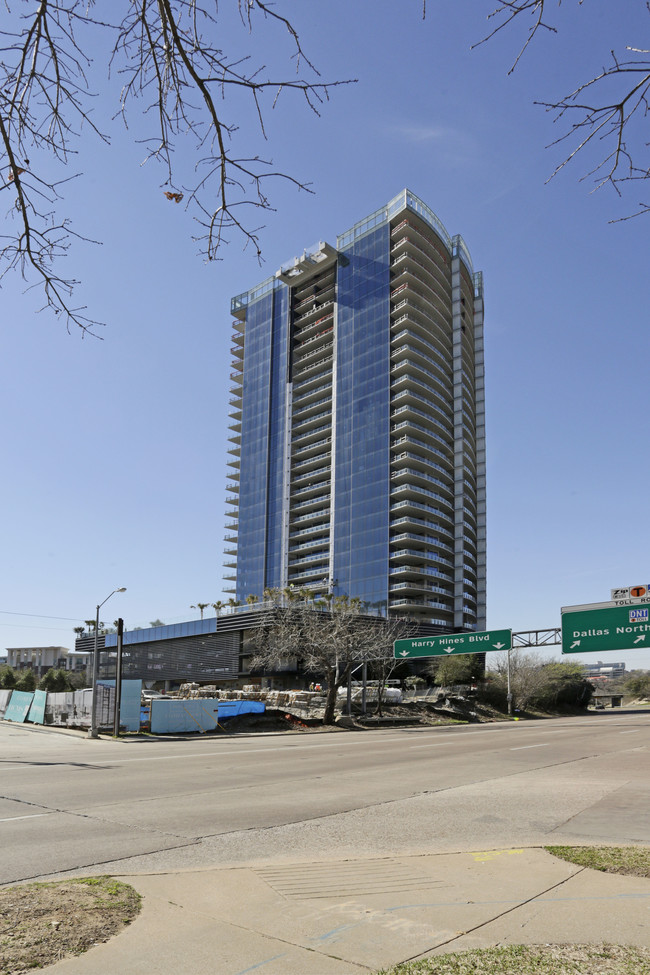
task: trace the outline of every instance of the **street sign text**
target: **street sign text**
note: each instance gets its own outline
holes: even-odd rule
[[[467,654],[512,649],[512,629],[479,632],[469,632],[402,640],[396,641],[394,645],[394,655],[396,659],[402,659],[457,654]]]

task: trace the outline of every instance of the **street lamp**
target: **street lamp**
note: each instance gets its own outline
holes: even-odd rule
[[[97,723],[96,711],[97,697],[97,685],[99,665],[98,642],[99,616],[101,607],[110,599],[112,595],[118,592],[125,592],[127,588],[123,587],[112,591],[103,602],[97,605],[96,610],[92,680],[92,694],[91,717],[91,725],[87,738],[99,738]]]

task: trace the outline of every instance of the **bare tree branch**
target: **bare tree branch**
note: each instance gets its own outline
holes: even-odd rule
[[[478,42],[471,47],[473,49],[487,42],[502,30],[510,26],[516,17],[527,13],[531,14],[533,21],[528,30],[528,35],[513,64],[509,70],[508,74],[512,73],[531,42],[532,42],[539,30],[547,30],[554,33],[557,29],[543,21],[545,0],[501,0],[493,12],[488,17],[488,21],[501,17],[501,21]]]
[[[248,31],[278,28],[290,37],[295,77],[273,79],[264,65],[253,66],[248,55],[230,56],[217,43],[221,30],[218,0],[113,0],[108,8],[114,20],[100,20],[90,0],[41,0],[25,14],[25,0],[5,0],[7,18],[12,22],[0,32],[0,190],[9,201],[5,233],[0,238],[0,277],[17,268],[28,281],[36,280],[44,290],[46,304],[70,326],[91,332],[96,324],[70,303],[76,281],[59,276],[54,267],[66,255],[74,238],[87,239],[74,233],[67,218],[59,216],[64,206],[61,189],[71,179],[67,171],[71,156],[86,147],[80,137],[83,128],[107,142],[109,137],[94,122],[89,74],[95,54],[93,30],[114,35],[107,67],[123,80],[118,116],[129,126],[132,103],[138,99],[145,123],[155,117],[154,131],[145,129],[138,140],[147,146],[147,158],[161,162],[165,169],[162,196],[174,202],[184,201],[202,230],[196,238],[206,259],[214,260],[231,233],[260,253],[258,221],[250,214],[272,209],[265,187],[268,182],[280,178],[308,191],[307,183],[275,169],[271,162],[259,156],[236,153],[242,108],[229,95],[243,91],[248,94],[250,111],[261,138],[266,141],[264,108],[272,108],[283,93],[300,95],[308,109],[317,114],[333,88],[349,81],[323,82],[304,50],[296,28],[274,6],[262,0],[230,0]],[[179,138],[196,154],[194,183],[177,175],[176,142]],[[138,117],[136,132],[144,128]]]
[[[331,724],[334,719],[338,689],[346,684],[351,671],[364,661],[374,663],[393,657],[394,641],[412,631],[412,625],[404,621],[368,615],[359,598],[319,596],[307,590],[284,590],[273,589],[264,591],[264,599],[274,607],[260,623],[252,638],[256,651],[252,664],[255,669],[271,669],[291,657],[299,659],[305,672],[317,675],[325,680],[327,689],[324,723]]]
[[[551,145],[570,142],[574,145],[554,170],[549,179],[555,176],[581,153],[597,151],[597,159],[582,178],[594,177],[596,190],[609,183],[620,197],[622,184],[650,178],[649,138],[646,131],[650,105],[650,51],[629,44],[625,50],[636,57],[621,59],[614,51],[610,51],[611,63],[559,100],[535,102],[555,114],[554,122],[567,121],[569,127]],[[498,23],[475,47],[489,40],[526,13],[533,19],[527,30],[527,36],[508,73],[513,71],[528,47],[540,30],[557,33],[557,28],[544,20],[546,0],[500,0],[488,19],[499,19]],[[650,211],[650,205],[641,202],[635,216]],[[650,3],[645,1],[646,12],[650,13]]]

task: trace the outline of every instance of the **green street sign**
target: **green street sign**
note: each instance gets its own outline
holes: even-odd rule
[[[512,629],[502,629],[493,631],[457,633],[411,639],[397,640],[394,645],[394,658],[398,659],[478,653],[487,651],[510,650],[512,646]]]
[[[591,610],[562,612],[562,653],[597,653],[612,650],[647,649],[650,645],[650,608],[646,605],[626,606]]]

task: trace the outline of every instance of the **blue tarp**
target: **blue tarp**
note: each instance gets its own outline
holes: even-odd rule
[[[265,710],[265,702],[259,701],[237,700],[219,700],[218,718],[219,724],[231,718],[244,713],[263,713]]]

